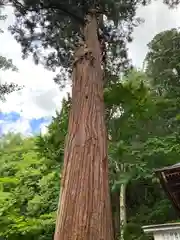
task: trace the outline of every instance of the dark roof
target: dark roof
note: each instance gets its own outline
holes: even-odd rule
[[[177,163],[177,164],[159,169],[156,169],[155,172],[159,179],[164,190],[171,201],[173,205],[177,211],[180,216],[180,163]]]

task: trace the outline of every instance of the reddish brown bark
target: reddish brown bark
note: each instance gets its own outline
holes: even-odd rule
[[[101,66],[101,56],[100,47],[97,35],[97,27],[96,18],[91,16],[85,30],[86,43],[89,49],[93,50],[91,58],[87,56],[75,64],[73,72],[72,106],[69,123],[68,136],[65,150],[63,179],[61,185],[61,189],[60,208],[58,214],[55,233],[54,240],[113,240],[112,219],[109,191],[108,176],[107,141],[104,114],[103,89],[103,80]]]

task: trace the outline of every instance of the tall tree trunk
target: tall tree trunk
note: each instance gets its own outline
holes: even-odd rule
[[[72,107],[70,115],[68,134],[65,151],[63,176],[61,184],[61,189],[60,206],[57,218],[54,240],[113,240],[112,220],[110,198],[109,192],[108,173],[107,144],[107,139],[104,115],[103,86],[103,74],[101,68],[101,52],[97,34],[97,23],[95,15],[89,14],[87,23],[85,29],[85,34],[86,44],[89,50],[74,64],[73,75],[72,102]]]
[[[122,183],[124,184],[121,184],[120,189],[119,202],[120,200],[120,239],[123,240],[124,240],[124,229],[127,222],[126,217],[126,188],[127,184],[126,183]],[[126,171],[124,164],[122,164],[121,167],[121,171],[124,172]]]

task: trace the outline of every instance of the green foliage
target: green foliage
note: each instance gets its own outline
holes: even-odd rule
[[[65,139],[67,133],[69,114],[70,106],[71,104],[70,99],[66,100],[64,99],[62,103],[62,108],[60,113],[56,112],[56,117],[53,117],[51,124],[48,127],[48,134],[47,134],[43,136],[39,136],[37,139],[36,144],[38,147],[38,151],[40,155],[41,156],[47,158],[45,159],[49,159],[51,164],[54,164],[54,160],[57,163],[62,163],[62,161],[64,153],[64,149]]]
[[[45,158],[39,158],[36,152],[36,147],[35,143],[36,139],[30,138],[24,140],[17,135],[12,135],[6,136],[1,140],[1,147],[0,162],[1,166],[0,173],[0,236],[10,239],[49,239],[48,234],[52,235],[54,228],[57,205],[59,193],[59,173],[58,169],[51,169],[50,170]]]
[[[180,35],[179,31],[176,29],[172,29],[160,33],[155,36],[148,46],[149,47],[149,51],[146,57],[147,67],[147,72],[151,77],[154,81],[153,84],[156,84],[156,88],[158,89],[160,94],[172,94],[178,96],[179,94],[179,86],[180,68],[179,61],[180,47],[179,43]]]
[[[104,25],[105,26],[99,26],[103,34],[102,34],[106,43],[108,43],[107,50],[108,55],[107,62],[107,71],[115,73],[120,71],[120,69],[129,69],[129,62],[127,58],[127,52],[126,43],[132,41],[132,33],[133,27],[137,25],[141,22],[139,18],[136,18],[136,10],[139,5],[146,5],[150,0],[127,1],[121,2],[117,0],[102,0],[96,1],[92,0],[82,1],[65,1],[63,0],[59,1],[53,0],[49,1],[45,0],[41,1],[24,0],[26,1],[9,0],[15,8],[16,22],[10,29],[15,38],[21,45],[24,58],[31,54],[32,54],[36,64],[41,63],[47,68],[54,71],[59,67],[63,67],[70,72],[70,70],[74,49],[79,45],[79,39],[83,38],[81,28],[84,26],[86,14],[93,8],[99,9],[102,14],[108,19]],[[61,69],[61,74],[57,75],[55,80],[62,85],[67,78],[66,72]],[[44,49],[49,51],[43,51]]]
[[[129,230],[129,226],[125,231],[125,239],[146,239],[141,230],[141,225],[164,223],[170,220],[177,219],[177,217],[165,195],[160,187],[159,183],[153,173],[153,169],[177,163],[180,157],[179,152],[180,147],[177,133],[179,128],[179,120],[174,121],[176,132],[170,126],[167,128],[168,123],[173,117],[174,108],[171,108],[171,102],[164,96],[157,95],[152,84],[151,78],[144,73],[133,70],[121,83],[115,84],[111,87],[105,90],[105,95],[106,105],[112,111],[108,122],[109,144],[109,157],[110,181],[112,193],[119,192],[122,184],[127,186],[126,199],[127,220],[131,224],[135,224],[139,232],[138,233],[133,229]],[[169,208],[171,208],[171,214],[168,215]]]
[[[70,107],[70,100],[64,100],[62,109],[53,120],[49,126],[47,135],[24,139],[19,135],[9,134],[1,137],[0,142],[0,163],[1,167],[0,172],[0,237],[4,237],[9,240],[13,239],[30,239],[47,240],[52,239],[55,225],[56,214],[58,203],[60,184],[59,172],[62,166],[63,159],[64,143],[67,131],[69,107]]]
[[[117,84],[110,88],[106,92],[105,98],[108,103],[114,111],[115,113],[119,112],[119,114],[113,114],[108,123],[109,137],[110,135],[109,151],[110,165],[113,171],[118,168],[120,170],[116,173],[122,175],[121,166],[122,163],[128,171],[128,180],[130,173],[131,177],[141,173],[147,162],[142,161],[142,157],[141,153],[147,140],[152,136],[153,123],[155,122],[156,103],[150,91],[151,90],[148,84],[148,79],[145,74],[134,70],[130,73],[128,77],[123,80],[123,82],[118,85]],[[115,91],[114,101],[112,96]],[[147,130],[149,127],[149,133]],[[154,118],[152,119],[153,114]],[[119,176],[118,179],[119,182]]]
[[[146,178],[142,177],[138,179],[131,180],[127,188],[127,213],[128,221],[138,224],[141,226],[143,225],[156,224],[166,223],[178,219],[178,216],[161,187],[159,183],[160,182],[152,182],[152,178]]]
[[[72,0],[68,1],[62,0],[42,0],[44,1],[26,0],[21,1],[15,0],[5,0],[4,4],[11,2],[15,8],[16,22],[10,29],[16,40],[21,44],[23,56],[25,58],[30,54],[32,54],[36,64],[41,63],[49,69],[54,71],[60,66],[70,71],[69,67],[72,60],[74,49],[78,44],[80,38],[83,38],[81,28],[85,23],[86,16],[89,10],[94,9],[98,9],[107,19],[106,23],[102,26],[99,26],[105,41],[108,45],[106,47],[107,57],[107,73],[119,74],[120,71],[129,69],[130,65],[128,60],[126,43],[132,41],[132,32],[134,27],[140,24],[142,20],[136,17],[136,11],[139,6],[144,6],[152,2],[151,0],[128,0],[124,1],[114,0],[89,0],[85,1],[77,0],[76,1]],[[64,86],[64,80],[67,80],[66,72],[61,69],[61,74],[57,75],[55,81]],[[170,0],[163,0],[164,3],[172,7],[178,4]],[[44,54],[44,50],[48,50]]]
[[[140,226],[136,224],[132,223],[128,223],[125,228],[124,235],[124,239],[127,240],[147,240],[149,239],[143,232]]]

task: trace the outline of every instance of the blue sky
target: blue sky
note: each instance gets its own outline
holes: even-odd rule
[[[16,121],[20,118],[20,114],[16,113],[17,112],[12,112],[8,114],[4,113],[1,113],[0,111],[0,120],[3,120],[8,122],[12,122]]]
[[[47,123],[51,120],[43,117],[42,117],[38,119],[32,119],[30,120],[30,124],[32,131],[32,133],[38,133],[40,130],[41,125],[45,123],[46,121]]]
[[[0,135],[4,133],[11,132],[21,132],[22,134],[25,133],[28,135],[34,135],[46,130],[46,126],[51,122],[51,118],[49,117],[42,117],[37,119],[33,119],[33,118],[28,121],[28,124],[25,124],[25,129],[23,124],[22,126],[21,123],[24,122],[20,114],[16,112],[13,112],[9,113],[0,113]],[[17,126],[18,124],[19,128],[17,128]],[[41,128],[44,127],[44,129]]]
[[[0,47],[0,55],[4,56],[13,60],[13,63],[18,67],[18,72],[4,71],[6,72],[0,71],[0,81],[9,83],[13,82],[17,84],[26,86],[22,90],[8,95],[5,102],[0,104],[0,134],[10,132],[19,132],[25,135],[32,135],[40,132],[45,133],[47,130],[46,126],[51,122],[52,116],[54,116],[56,110],[60,111],[62,99],[66,96],[67,92],[71,92],[71,87],[67,86],[63,92],[59,90],[58,86],[54,83],[53,78],[55,73],[45,70],[43,66],[34,64],[31,57],[25,60],[22,60],[21,47],[14,39],[8,30],[8,26],[13,24],[14,18],[13,10],[11,7],[7,7],[3,10],[3,14],[7,15],[8,17],[6,21],[0,21],[0,28],[4,30],[4,34],[0,34],[1,49]],[[160,1],[154,1],[151,5],[138,9],[137,16],[144,18],[145,22],[134,30],[133,35],[134,39],[133,43],[129,45],[129,55],[136,67],[141,68],[143,61],[148,49],[147,45],[157,33],[169,29],[176,27],[180,27],[180,7],[174,10],[170,10]],[[59,73],[61,69],[57,69],[57,73]]]

